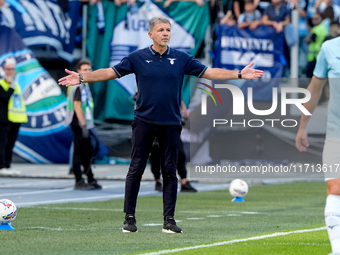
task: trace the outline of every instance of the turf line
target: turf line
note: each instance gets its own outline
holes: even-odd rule
[[[241,239],[236,239],[232,240],[213,243],[209,244],[205,244],[199,245],[180,248],[170,249],[147,253],[139,254],[142,255],[155,255],[173,253],[190,250],[218,246],[225,245],[242,242],[257,240],[259,240],[273,237],[282,236],[298,233],[302,233],[318,231],[325,230],[327,229],[326,226],[318,228],[298,230],[286,232],[278,232],[271,234],[264,235],[252,237]]]
[[[65,199],[60,199],[50,200],[40,201],[28,202],[16,203],[17,207],[31,206],[35,205],[50,204],[54,204],[72,202],[77,202],[94,201],[98,201],[98,199],[115,199],[124,198],[124,194],[122,193],[123,194],[108,195],[96,196],[80,197]],[[147,196],[157,194],[159,194],[155,191],[149,191],[147,192],[139,192],[140,197],[141,196]],[[90,193],[86,193],[87,195]]]
[[[63,207],[44,207],[38,206],[40,207],[28,207],[26,208],[40,209],[57,210],[72,210],[89,211],[112,211],[123,212],[123,210],[122,208],[118,209],[110,209],[94,208],[79,208]]]
[[[28,227],[23,229],[27,229],[42,230],[61,231],[81,231],[98,230],[108,230],[123,229],[121,228],[86,228],[70,229],[54,228],[46,227],[42,227],[36,226],[38,227]]]

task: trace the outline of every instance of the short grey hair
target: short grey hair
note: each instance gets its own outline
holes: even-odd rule
[[[10,57],[6,59],[5,62],[5,66],[7,64],[11,64],[15,66],[16,65],[16,61],[14,57]]]
[[[157,16],[152,18],[151,18],[149,22],[149,32],[152,32],[154,26],[158,23],[166,23],[170,25],[171,26],[170,20],[168,18],[161,16]]]

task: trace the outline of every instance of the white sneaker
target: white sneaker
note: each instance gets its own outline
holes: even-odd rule
[[[2,168],[4,169],[0,169],[0,174],[9,175],[17,175],[21,174],[21,171],[16,170],[11,168]]]

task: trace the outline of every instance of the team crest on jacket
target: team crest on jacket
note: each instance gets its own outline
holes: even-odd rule
[[[173,65],[175,60],[177,59],[175,58],[168,58],[168,60],[169,60],[171,65]]]

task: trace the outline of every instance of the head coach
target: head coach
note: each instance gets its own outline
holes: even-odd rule
[[[173,49],[168,46],[171,36],[171,25],[169,19],[162,17],[154,17],[150,20],[148,34],[154,43],[146,48],[134,51],[122,59],[120,63],[110,68],[101,69],[82,75],[66,69],[68,75],[58,80],[60,85],[70,86],[88,82],[96,82],[119,78],[132,73],[136,74],[136,80],[139,94],[136,102],[135,117],[132,123],[132,146],[131,161],[125,184],[125,191],[124,210],[126,214],[123,228],[123,232],[137,232],[135,211],[141,179],[144,172],[151,147],[156,136],[160,146],[161,159],[164,164],[162,171],[163,179],[163,207],[164,223],[162,231],[168,233],[181,233],[182,229],[177,226],[174,217],[177,195],[177,189],[178,181],[176,175],[176,167],[181,129],[181,114],[180,110],[181,100],[181,92],[184,75],[192,75],[212,80],[245,79],[257,79],[262,76],[263,71],[252,69],[253,62],[240,71],[233,71],[216,68],[208,68],[193,57],[186,53]]]

